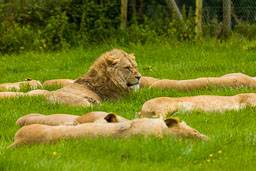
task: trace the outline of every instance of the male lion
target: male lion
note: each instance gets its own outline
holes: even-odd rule
[[[149,100],[143,104],[141,111],[138,114],[145,117],[151,117],[160,116],[161,118],[165,118],[169,113],[171,114],[176,112],[180,110],[190,111],[191,110],[199,110],[203,111],[208,112],[212,111],[223,112],[226,110],[238,110],[247,106],[256,106],[256,93],[244,93],[242,94],[238,94],[234,96],[221,96],[207,95],[203,95],[188,97],[160,97]]]
[[[105,53],[98,58],[90,68],[88,72],[83,76],[79,78],[73,83],[67,85],[62,88],[55,91],[40,93],[40,95],[44,95],[47,99],[53,103],[59,102],[58,103],[70,105],[75,106],[89,106],[95,104],[101,104],[104,100],[113,99],[119,99],[121,95],[125,94],[130,93],[132,89],[136,90],[139,88],[139,84],[141,76],[137,69],[137,64],[135,58],[133,54],[128,54],[121,50],[115,49]],[[5,92],[0,92],[0,97],[3,98],[5,97]],[[29,91],[28,93],[22,94],[23,95],[29,95]],[[17,92],[17,96],[21,95]],[[35,92],[33,95],[37,95]],[[10,96],[13,97],[13,95]]]
[[[89,70],[85,75],[79,78],[73,83],[66,86],[58,90],[49,92],[45,97],[53,103],[58,102],[62,104],[66,104],[75,106],[76,105],[88,106],[94,104],[101,104],[104,100],[113,99],[119,99],[122,94],[128,93],[133,89],[138,89],[141,76],[137,69],[137,63],[135,62],[135,58],[133,54],[128,54],[121,50],[114,49],[114,50],[107,52],[99,57],[94,63]]]

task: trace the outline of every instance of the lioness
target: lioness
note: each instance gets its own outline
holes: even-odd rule
[[[25,81],[18,82],[12,83],[6,83],[0,84],[0,91],[9,91],[13,89],[17,90],[21,90],[19,89],[24,88],[27,86],[28,86],[33,89],[37,88],[42,87],[42,85],[40,81],[29,79],[31,78],[27,78],[26,80],[25,78]]]
[[[161,137],[165,135],[180,137],[202,139],[209,139],[208,137],[200,133],[196,130],[188,126],[187,126],[185,122],[180,122],[175,118],[169,118],[165,120],[159,119],[154,119],[144,118],[142,119],[136,119],[129,121],[114,123],[89,123],[81,124],[74,126],[63,126],[65,125],[57,126],[51,126],[39,124],[34,124],[22,127],[18,131],[15,136],[15,142],[8,147],[16,147],[25,144],[53,143],[58,141],[62,139],[79,139],[89,137],[109,136],[114,137],[129,137],[133,135],[145,135],[143,136],[153,135]],[[108,118],[116,117],[116,115],[109,114]]]
[[[66,114],[58,114],[46,115],[35,113],[28,114],[21,117],[16,121],[16,125],[20,126],[21,127],[26,125],[37,124],[43,124],[52,126],[63,125],[75,125],[84,123],[97,122],[102,122],[100,123],[109,122],[119,122],[126,121],[128,120],[124,118],[113,113],[110,113],[112,114],[117,116],[115,117],[108,118],[107,116],[112,116],[108,114],[111,114],[109,113],[100,111],[93,111],[95,112],[90,112],[81,116]],[[117,119],[115,120],[108,120],[110,119]]]
[[[207,95],[203,95],[188,97],[178,97],[174,98],[168,97],[161,97],[152,99],[144,103],[141,110],[138,114],[142,116],[149,117],[160,116],[161,118],[165,118],[169,113],[171,114],[181,110],[189,111],[190,110],[199,110],[207,112],[212,111],[224,112],[226,110],[238,110],[247,106],[255,106],[256,104],[256,94],[254,93],[243,93],[245,94],[240,94],[233,96],[221,96]]]
[[[49,92],[50,91],[44,90],[33,90],[26,93],[20,92],[0,92],[0,99],[3,98],[12,98],[24,96],[43,96]]]
[[[98,58],[90,68],[88,72],[83,76],[79,78],[73,83],[67,85],[60,89],[46,93],[42,93],[46,98],[53,103],[59,102],[58,103],[70,105],[75,106],[81,105],[82,106],[89,106],[95,104],[101,104],[104,100],[111,99],[118,99],[124,94],[130,93],[132,89],[133,90],[137,90],[139,88],[139,84],[141,76],[137,69],[137,64],[135,58],[133,54],[128,54],[121,50],[115,49],[105,53]],[[5,92],[0,92],[0,97],[5,98]],[[21,93],[16,93],[18,97]]]
[[[251,77],[247,75],[240,73],[230,73],[232,74],[227,74],[220,77],[205,77],[189,80],[172,80],[166,79],[160,80],[150,77],[142,77],[140,86],[143,87],[152,87],[167,90],[173,89],[177,89],[183,91],[188,91],[192,90],[199,89],[207,88],[211,86],[224,87],[232,87],[236,88],[247,87],[251,87],[256,89],[256,79],[255,77]]]

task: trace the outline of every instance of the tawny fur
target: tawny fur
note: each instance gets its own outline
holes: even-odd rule
[[[90,112],[81,116],[66,114],[57,114],[47,115],[35,113],[28,114],[21,117],[16,121],[16,125],[20,126],[21,127],[26,125],[37,124],[43,124],[52,126],[63,125],[75,125],[84,123],[97,122],[105,123],[108,122],[119,122],[126,121],[128,120],[118,115],[117,114],[115,118],[104,118],[110,114],[110,113],[99,111],[93,111],[95,112]],[[117,119],[115,120],[108,120],[110,119]]]
[[[233,88],[249,87],[256,88],[256,79],[255,77],[251,77],[247,75],[240,73],[230,73],[232,74],[227,74],[221,77],[210,77],[200,78],[189,80],[171,80],[165,79],[157,81],[151,82],[153,83],[149,86],[151,87],[163,89],[165,90],[176,89],[183,91],[188,91],[198,89],[208,88],[212,86],[221,87],[235,87]]]
[[[39,124],[35,124],[22,127],[16,134],[14,143],[8,147],[17,147],[23,144],[53,143],[58,141],[62,139],[73,139],[90,138],[102,136],[121,137],[127,137],[139,135],[145,135],[143,136],[154,135],[160,137],[164,135],[189,138],[204,139],[208,139],[208,137],[200,133],[196,130],[187,126],[185,122],[180,123],[176,118],[170,118],[165,120],[159,119],[152,119],[145,118],[141,119],[136,119],[129,121],[114,123],[90,123],[80,124],[76,126],[63,126],[65,125],[57,126],[51,126]]]
[[[19,92],[0,92],[0,99],[3,98],[15,98],[23,96],[44,96],[50,91],[44,90],[33,90],[27,93]]]
[[[32,89],[38,88],[43,86],[42,85],[40,82],[41,81],[33,80],[32,80],[28,78],[29,79],[25,79],[25,81],[18,82],[12,83],[6,83],[0,84],[0,91],[9,91],[14,89],[17,90],[21,90],[19,89],[24,88],[28,86],[29,87]]]
[[[150,86],[157,81],[159,81],[159,79],[151,77],[147,77],[143,76],[142,78],[141,76],[140,85],[141,88],[147,87],[151,87]]]
[[[31,91],[30,91],[26,93],[24,93],[24,95],[31,96],[44,96],[50,91],[46,90],[33,90]]]
[[[16,125],[20,126],[21,127],[26,125],[37,124],[42,124],[54,126],[59,125],[73,125],[74,124],[74,120],[80,116],[65,114],[59,114],[45,115],[37,113],[30,113],[32,114],[28,114],[21,117],[16,121]]]
[[[129,121],[125,118],[120,116],[113,113],[101,112],[102,111],[97,111],[95,112],[91,112],[81,116],[75,119],[75,123],[80,123],[78,124],[93,122],[101,123],[112,122],[120,122]],[[106,116],[110,116],[109,118]],[[112,116],[115,115],[115,117]]]
[[[0,99],[6,98],[4,99],[9,98],[17,98],[23,96],[24,96],[25,93],[19,92],[0,92]]]
[[[161,97],[152,99],[144,103],[140,112],[139,111],[139,115],[146,117],[160,116],[160,117],[164,118],[169,114],[171,114],[181,110],[189,111],[192,110],[198,110],[208,112],[212,111],[223,112],[227,110],[238,110],[247,106],[255,106],[256,104],[256,94],[254,93],[243,93],[245,94],[240,94],[233,96],[224,96],[204,95],[188,97],[178,97],[174,98],[168,97]]]
[[[46,80],[43,84],[43,86],[59,86],[57,85],[63,86],[70,85],[68,84],[74,83],[75,80],[67,79],[56,79],[52,80]]]

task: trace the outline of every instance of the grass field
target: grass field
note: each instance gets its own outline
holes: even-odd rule
[[[249,170],[256,170],[256,108],[247,108],[240,111],[228,111],[222,114],[218,113],[207,113],[195,111],[186,113],[179,113],[175,115],[192,127],[209,136],[211,141],[182,140],[166,137],[161,139],[153,137],[146,138],[138,137],[114,139],[110,138],[105,138],[62,141],[52,145],[41,145],[25,146],[14,149],[5,148],[11,144],[18,127],[14,124],[18,118],[29,113],[41,113],[45,114],[62,113],[81,115],[88,112],[98,110],[117,113],[131,120],[139,110],[144,102],[152,98],[162,96],[178,97],[203,94],[232,95],[245,92],[256,92],[249,88],[238,89],[222,88],[213,88],[209,90],[204,90],[188,92],[152,90],[148,89],[141,90],[126,97],[117,102],[112,101],[106,102],[103,105],[85,108],[51,104],[42,97],[24,97],[16,99],[0,100],[0,170],[139,170],[143,169],[152,170]],[[42,81],[59,78],[69,78],[74,79],[86,73],[93,61],[104,52],[113,48],[121,48],[130,53],[134,53],[142,75],[179,80],[210,76],[220,76],[227,73],[240,72],[256,77],[256,49],[243,48],[241,44],[226,44],[210,43],[193,45],[184,44],[180,45],[153,45],[122,47],[108,45],[91,49],[75,49],[65,52],[30,52],[14,55],[0,55],[0,83],[21,81],[28,77]],[[152,67],[152,72],[147,68]]]

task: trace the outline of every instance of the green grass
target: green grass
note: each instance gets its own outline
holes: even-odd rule
[[[186,113],[177,113],[176,116],[185,121],[191,126],[210,137],[211,141],[180,140],[166,137],[161,139],[153,137],[146,138],[138,137],[113,139],[109,137],[105,138],[62,141],[52,145],[41,145],[25,146],[14,149],[5,148],[12,143],[15,133],[19,129],[15,124],[16,120],[23,115],[34,112],[47,114],[60,113],[67,113],[79,115],[92,111],[99,110],[117,113],[130,119],[134,118],[144,102],[154,97],[167,96],[173,97],[188,96],[203,94],[232,95],[245,92],[256,92],[251,89],[245,89],[214,88],[210,90],[198,90],[190,92],[166,91],[145,89],[123,98],[117,102],[111,101],[102,103],[104,105],[85,108],[81,107],[73,107],[62,105],[53,105],[41,97],[25,97],[0,101],[0,170],[130,170],[139,170],[143,169],[152,170],[221,170],[254,170],[256,165],[256,116],[256,108],[248,108],[238,111],[228,111],[222,114],[218,113],[207,113],[195,111]],[[142,75],[179,80],[210,76],[218,76],[234,72],[240,72],[256,77],[256,50],[243,50],[239,44],[227,44],[209,43],[193,45],[184,44],[180,45],[158,45],[132,46],[123,48],[127,52],[134,53]],[[86,73],[93,61],[104,52],[113,48],[122,48],[117,46],[104,46],[93,49],[75,49],[65,52],[30,52],[19,54],[0,56],[0,83],[21,81],[28,77],[42,81],[58,78],[69,78],[74,79]],[[153,71],[147,70],[150,65]],[[222,149],[221,155],[217,152]],[[53,152],[58,152],[54,156]]]

